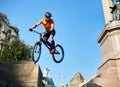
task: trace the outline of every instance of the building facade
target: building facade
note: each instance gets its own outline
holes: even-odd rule
[[[10,42],[14,39],[18,37],[19,29],[17,27],[11,26],[8,19],[6,15],[2,13],[0,13],[0,52],[1,52],[3,47],[10,44]]]
[[[82,77],[81,73],[77,72],[79,73],[76,73],[70,81],[69,87],[82,87],[80,86],[83,82],[84,84],[84,80],[85,82],[83,75]]]

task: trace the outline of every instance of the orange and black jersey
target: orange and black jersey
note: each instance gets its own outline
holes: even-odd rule
[[[47,32],[50,31],[51,27],[51,24],[54,24],[54,21],[51,19],[48,21],[45,20],[45,18],[39,21],[39,22],[41,25],[42,23]]]

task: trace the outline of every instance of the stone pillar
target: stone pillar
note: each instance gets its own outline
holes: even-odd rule
[[[103,31],[98,39],[98,44],[99,42],[102,52],[102,62],[99,68],[98,67],[98,71],[97,75],[88,82],[82,86],[80,87],[120,87],[120,21],[114,21],[110,23],[104,27]]]
[[[103,31],[98,39],[98,44],[99,42],[102,52],[102,63],[100,67],[98,69],[98,75],[94,80],[94,82],[98,84],[103,87],[120,87],[120,21],[114,21],[110,23],[104,27]]]
[[[110,22],[112,20],[112,16],[111,9],[108,7],[112,7],[113,3],[113,1],[111,0],[102,0],[103,9],[104,13],[105,21],[106,24]]]
[[[109,59],[116,59],[120,58],[120,21],[114,21],[112,22],[106,26],[98,39],[98,44],[99,42],[102,50],[102,55],[103,59],[102,57],[102,63],[104,63]]]

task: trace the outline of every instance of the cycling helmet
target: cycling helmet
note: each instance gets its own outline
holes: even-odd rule
[[[46,12],[45,15],[45,17],[52,17],[52,14],[50,12]]]

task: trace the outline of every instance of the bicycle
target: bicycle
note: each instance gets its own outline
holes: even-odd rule
[[[33,47],[32,56],[32,61],[33,59],[34,63],[37,63],[40,58],[41,54],[42,48],[41,49],[42,43],[48,48],[49,52],[50,50],[50,46],[48,45],[42,40],[43,34],[47,33],[45,32],[41,33],[34,30],[30,31],[33,32],[37,34],[39,34],[40,38],[39,41],[35,42],[35,43]],[[52,56],[52,60],[53,58],[54,62],[58,63],[62,62],[62,61],[64,58],[64,51],[63,47],[59,44],[56,44],[55,47],[55,54],[51,54]]]

